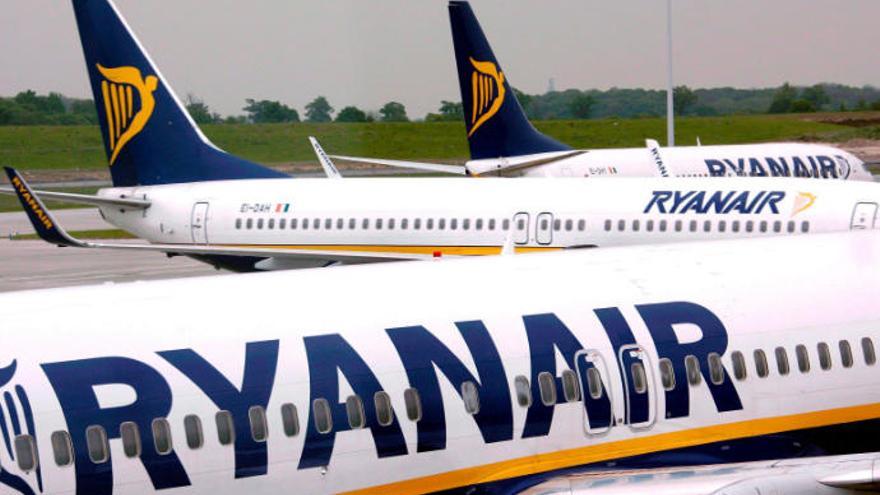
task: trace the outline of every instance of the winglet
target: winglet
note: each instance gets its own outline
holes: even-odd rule
[[[6,173],[21,204],[39,237],[48,242],[56,245],[82,247],[83,243],[70,236],[57,222],[43,203],[19,173],[13,167],[4,167]]]
[[[322,166],[328,178],[337,179],[341,179],[342,176],[330,158],[325,152],[315,137],[309,136],[308,138],[320,163]]]

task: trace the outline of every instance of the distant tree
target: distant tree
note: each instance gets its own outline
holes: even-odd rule
[[[787,113],[791,111],[792,104],[797,97],[797,90],[786,81],[775,93],[771,104],[767,112],[776,114],[781,113]]]
[[[405,106],[401,103],[392,101],[392,102],[387,103],[378,111],[381,115],[381,120],[387,122],[405,122],[409,121],[406,112]]]
[[[860,98],[857,103],[857,104],[855,108],[856,111],[864,111],[868,109],[869,108],[867,102],[864,98]]]
[[[324,96],[319,96],[305,106],[306,121],[311,122],[330,122],[332,119],[331,114],[334,112],[334,108],[332,107]]]
[[[692,89],[684,85],[675,87],[673,90],[674,106],[674,111],[675,115],[683,115],[698,102],[698,96]]]
[[[571,115],[576,119],[586,119],[590,117],[595,101],[593,97],[584,93],[580,93],[571,100],[568,105],[568,109]]]
[[[512,88],[514,95],[529,118],[533,118],[533,113],[532,104],[532,100],[540,97],[530,95],[525,93],[514,87]]]
[[[299,122],[299,115],[297,111],[277,101],[246,99],[246,105],[243,109],[248,115],[248,119],[254,123],[276,123]]]
[[[340,110],[336,117],[335,122],[367,122],[367,114],[362,110],[354,106],[347,106]]]
[[[874,111],[880,111],[880,100],[876,100],[870,104],[870,109]]]
[[[197,124],[209,124],[221,122],[222,120],[221,115],[211,112],[207,104],[193,94],[188,94],[186,98],[186,110]]]
[[[443,100],[437,113],[428,113],[425,120],[430,122],[445,121],[461,121],[463,118],[463,107],[461,102],[454,102]]]
[[[812,102],[805,99],[798,99],[793,101],[790,107],[789,111],[793,113],[809,113],[816,112],[816,108]]]
[[[243,115],[239,115],[235,116],[231,115],[224,118],[223,121],[224,124],[246,124],[248,121],[248,117]]]
[[[814,85],[804,89],[801,94],[801,99],[811,103],[815,110],[819,110],[826,104],[830,103],[830,99],[823,85],[819,84]]]
[[[838,109],[838,111],[843,112],[847,112],[848,110],[846,103],[847,102],[840,102]]]

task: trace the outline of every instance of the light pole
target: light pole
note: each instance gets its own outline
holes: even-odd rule
[[[673,82],[673,64],[672,41],[672,0],[667,0],[667,36],[668,64],[667,73],[668,77],[667,86],[667,146],[675,146],[674,116],[674,98],[673,93],[674,89]]]

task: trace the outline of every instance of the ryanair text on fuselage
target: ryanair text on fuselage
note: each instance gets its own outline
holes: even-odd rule
[[[803,157],[793,156],[789,158],[783,157],[770,157],[760,158],[754,157],[730,159],[704,159],[710,176],[722,177],[730,175],[745,176],[765,176],[819,178],[847,178],[851,172],[851,166],[844,156],[836,155],[832,157],[821,155]]]

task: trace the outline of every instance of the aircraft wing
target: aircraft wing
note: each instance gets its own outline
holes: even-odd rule
[[[875,492],[880,488],[880,474],[874,470],[874,464],[880,460],[880,453],[802,458],[778,461],[761,461],[741,463],[631,470],[602,470],[564,475],[551,478],[522,492],[521,495],[549,494],[584,495],[630,495],[648,493],[655,495],[753,495],[759,493],[800,494],[851,494],[855,490]]]
[[[514,157],[508,158],[502,161],[486,160],[482,160],[478,162],[473,161],[468,163],[467,168],[470,175],[477,176],[502,175],[513,172],[541,166],[566,159],[586,153],[586,149],[560,152],[542,153],[537,158],[527,157]]]
[[[217,245],[108,243],[84,241],[71,236],[57,221],[41,201],[39,194],[32,190],[24,179],[13,168],[5,167],[6,172],[30,221],[40,238],[52,244],[65,247],[112,249],[134,251],[151,251],[164,253],[169,255],[261,257],[292,261],[315,261],[353,263],[361,263],[385,261],[422,260],[434,258],[433,254],[405,253],[390,253],[371,251],[354,252],[350,251],[309,249],[263,246]]]
[[[32,193],[37,194],[42,198],[52,200],[102,207],[116,207],[135,210],[139,210],[148,208],[152,202],[147,200],[134,198],[113,198],[82,194],[45,191],[32,191]],[[13,188],[4,187],[0,187],[0,194],[20,194],[21,184],[13,182]]]
[[[392,167],[427,171],[455,175],[466,175],[466,168],[462,166],[454,165],[432,163],[369,158],[356,157],[337,155],[329,155],[334,159],[352,162],[387,166]]]

